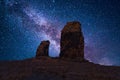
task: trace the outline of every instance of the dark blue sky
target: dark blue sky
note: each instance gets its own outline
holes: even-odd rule
[[[82,25],[82,30],[84,34],[85,40],[85,57],[92,62],[107,65],[120,65],[120,42],[119,44],[120,38],[120,1],[118,0],[28,0],[0,0],[0,52],[0,60],[19,60],[34,57],[37,47],[42,40],[51,40],[50,56],[58,56],[59,54],[59,46],[60,32],[66,23],[66,22],[73,21],[80,21]]]

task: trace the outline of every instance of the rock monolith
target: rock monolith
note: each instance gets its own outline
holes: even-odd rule
[[[77,58],[84,59],[84,39],[82,31],[80,22],[76,21],[72,21],[74,22],[68,22],[64,27],[61,32],[61,36],[60,45],[61,46],[60,51],[60,57],[69,58],[73,59],[71,58]]]
[[[42,41],[38,47],[36,53],[36,58],[39,58],[41,56],[49,56],[49,47],[50,43],[47,39],[47,41]]]

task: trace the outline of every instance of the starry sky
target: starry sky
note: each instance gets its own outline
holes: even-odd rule
[[[50,40],[51,44],[50,45],[49,54],[52,58],[53,57],[59,56],[60,48],[59,44],[60,40],[60,32],[61,30],[67,22],[72,21],[79,21],[82,25],[82,30],[84,35],[85,41],[85,58],[92,62],[104,65],[116,65],[120,66],[120,42],[119,44],[120,38],[120,0],[0,0],[0,60],[21,60],[34,57],[35,55],[36,50],[38,46],[42,40]]]

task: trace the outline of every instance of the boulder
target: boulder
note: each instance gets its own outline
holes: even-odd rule
[[[47,39],[47,41],[42,41],[38,47],[36,53],[36,58],[40,57],[41,56],[49,56],[49,52],[48,54],[49,50],[49,47],[50,43]]]
[[[84,39],[83,34],[81,30],[81,26],[80,22],[76,21],[72,22],[68,22],[63,29],[62,28],[61,34],[60,47],[61,45],[60,52],[60,57],[68,58],[72,58],[76,59],[74,58],[84,59]]]

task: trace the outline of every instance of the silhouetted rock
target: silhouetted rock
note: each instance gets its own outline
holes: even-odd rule
[[[0,61],[0,80],[120,80],[120,67],[114,66],[101,66],[97,64],[95,64],[88,62],[84,63],[69,61],[64,60],[60,59],[52,59],[48,57],[41,56],[41,58],[39,59],[33,59],[35,58],[25,60],[15,61]]]
[[[71,58],[69,59],[74,58],[84,59],[84,39],[81,29],[81,24],[79,22],[75,21],[73,22],[68,22],[65,26],[61,32],[61,38],[60,42],[61,48],[60,57]]]
[[[42,41],[38,47],[36,54],[36,58],[40,57],[41,56],[48,56],[49,54],[48,55],[50,42],[48,41]]]

